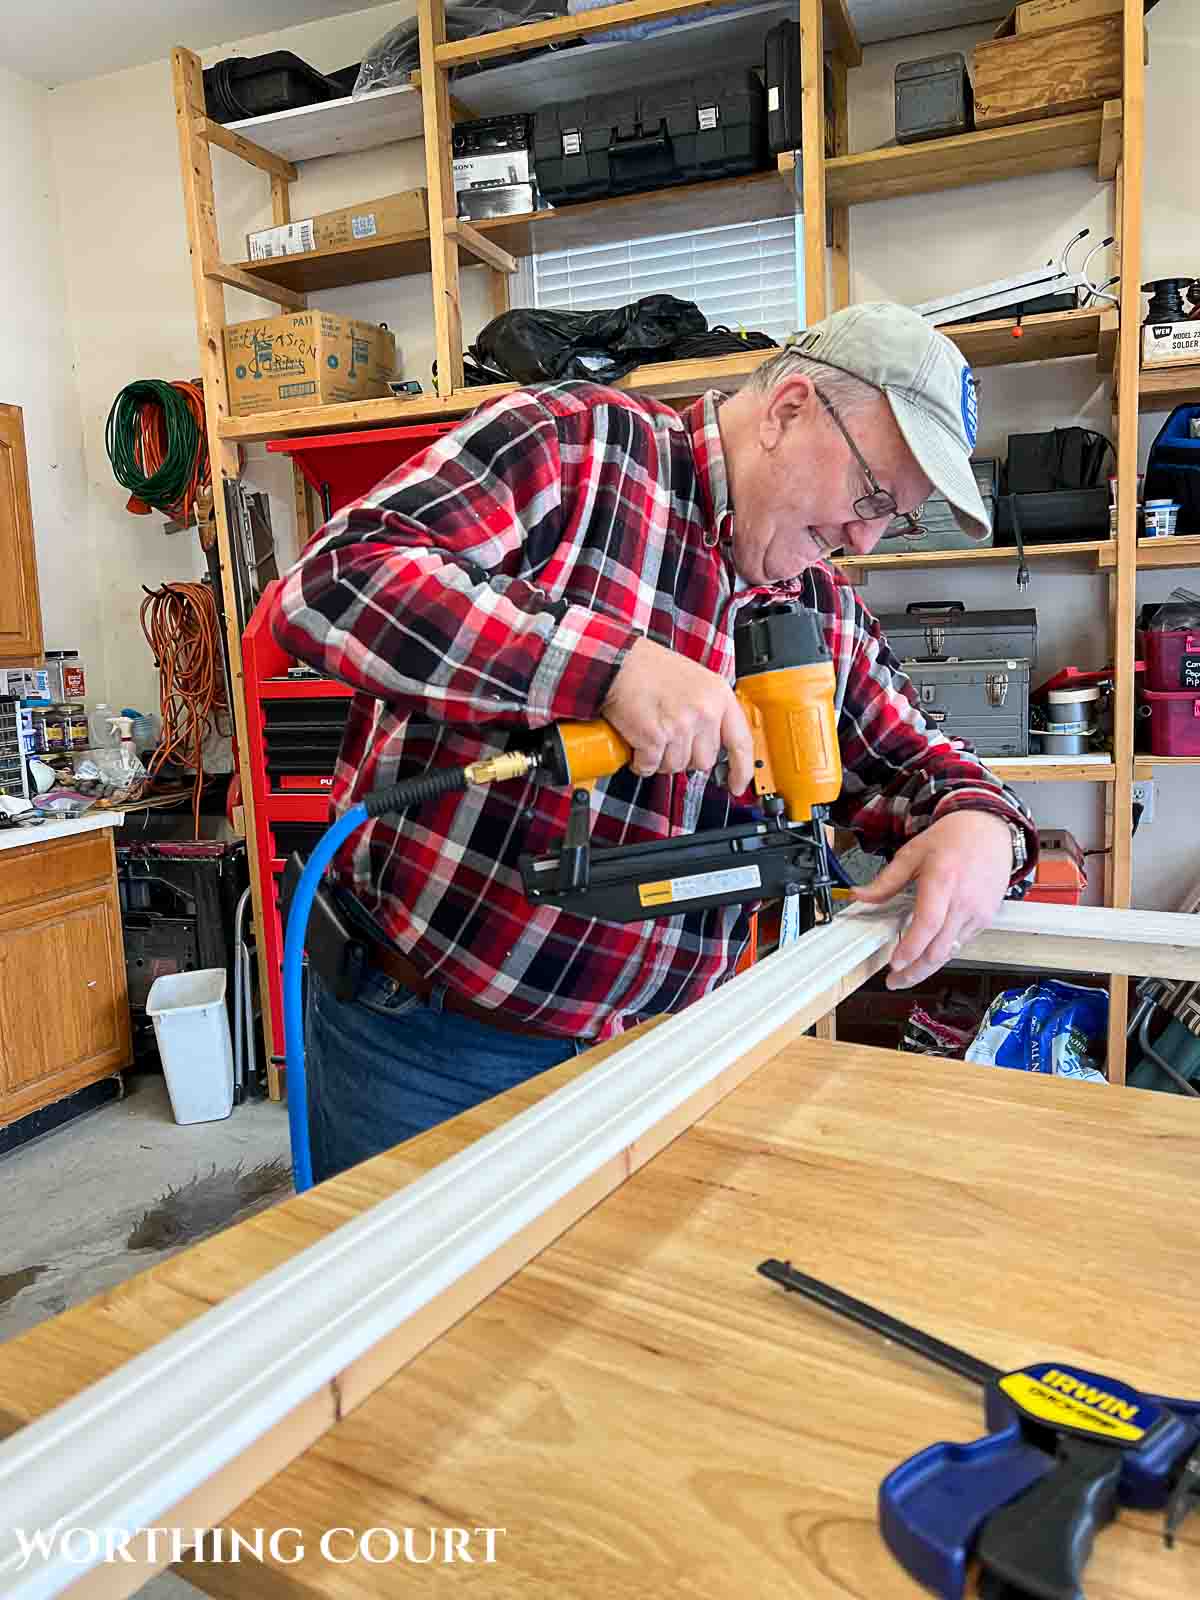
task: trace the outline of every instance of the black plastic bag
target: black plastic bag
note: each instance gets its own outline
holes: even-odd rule
[[[575,379],[603,383],[615,381],[645,362],[671,358],[673,347],[681,340],[707,331],[707,320],[695,304],[667,294],[654,294],[612,310],[567,312],[523,308],[502,313],[483,328],[469,352],[478,362],[501,369],[520,384]]]

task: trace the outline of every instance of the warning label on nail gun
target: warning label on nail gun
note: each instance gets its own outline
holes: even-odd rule
[[[717,895],[761,888],[761,876],[757,865],[688,875],[640,885],[638,890],[641,906],[649,908],[680,901],[692,900]]]

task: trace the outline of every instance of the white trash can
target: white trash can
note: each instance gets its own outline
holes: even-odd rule
[[[151,988],[146,1003],[147,1016],[151,1016],[176,1123],[184,1124],[223,1119],[230,1115],[233,1103],[234,1074],[232,1045],[225,999],[227,975],[225,969],[202,969],[157,977]]]

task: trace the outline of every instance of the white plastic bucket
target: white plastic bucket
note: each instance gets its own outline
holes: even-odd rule
[[[232,1112],[234,1079],[232,1043],[225,1001],[227,975],[225,969],[202,969],[157,977],[147,997],[146,1013],[151,1016],[176,1123],[185,1124],[224,1119]]]

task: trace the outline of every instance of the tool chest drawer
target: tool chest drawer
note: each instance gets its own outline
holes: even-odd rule
[[[952,738],[967,740],[981,756],[1021,757],[1029,754],[1029,721],[1030,663],[1014,659],[950,663],[912,662],[905,667],[926,720],[932,728]]]

